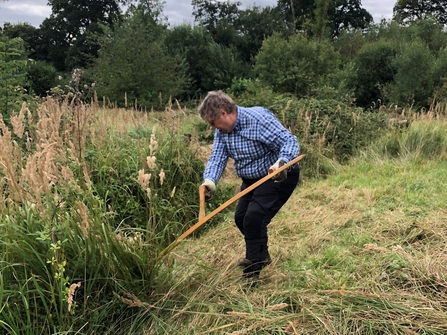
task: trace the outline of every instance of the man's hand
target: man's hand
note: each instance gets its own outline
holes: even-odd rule
[[[271,179],[275,181],[276,182],[282,182],[286,180],[287,178],[287,169],[284,169],[284,170],[272,177]],[[286,163],[282,160],[277,160],[274,165],[272,165],[269,169],[269,174],[273,173],[275,171],[284,165]]]
[[[201,184],[206,187],[205,197],[205,201],[207,201],[207,202],[211,200],[213,192],[214,192],[216,187],[215,183],[211,180],[209,179],[205,179],[205,181]]]

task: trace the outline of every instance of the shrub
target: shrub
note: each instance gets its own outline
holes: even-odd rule
[[[394,80],[388,87],[389,94],[391,102],[401,106],[414,105],[417,107],[428,107],[429,103],[429,99],[433,94],[433,64],[435,64],[435,57],[431,54],[427,45],[420,40],[416,40],[409,44],[404,45],[401,51],[392,62],[394,68],[396,72]]]
[[[267,87],[263,86],[259,81],[239,80],[234,83],[230,92],[236,92],[240,94],[234,97],[238,105],[245,106],[262,106],[272,111],[284,126],[290,129],[297,137],[301,145],[303,152],[311,151],[315,153],[319,152],[321,156],[343,162],[354,154],[358,149],[363,148],[370,144],[371,140],[377,137],[386,127],[383,113],[366,111],[358,107],[332,99],[297,99],[289,94],[277,94]]]
[[[304,97],[310,94],[317,84],[318,79],[325,76],[338,68],[339,58],[338,53],[334,51],[330,43],[324,41],[320,43],[310,41],[301,34],[294,35],[287,39],[275,34],[265,40],[259,52],[256,56],[256,63],[254,69],[262,83],[271,87],[275,92],[282,93],[290,93],[300,97]]]
[[[54,66],[51,65],[42,61],[38,61],[34,62],[30,62],[27,67],[27,77],[29,81],[29,91],[40,97],[45,97],[50,89],[56,86],[57,72]]]
[[[396,70],[395,69],[392,62],[397,52],[397,48],[391,41],[379,40],[364,45],[360,50],[354,60],[354,70],[352,75],[348,82],[348,86],[354,90],[357,104],[364,107],[368,107],[380,100],[385,100],[381,90],[384,86],[393,81]]]

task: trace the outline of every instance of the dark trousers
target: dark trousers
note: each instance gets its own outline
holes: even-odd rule
[[[289,198],[298,184],[300,171],[297,163],[288,172],[287,179],[281,183],[268,180],[255,189],[239,199],[235,212],[235,223],[245,238],[246,248],[246,254],[245,258],[253,262],[261,262],[268,257],[268,242],[267,227],[272,219]],[[242,191],[258,180],[249,180],[243,179],[241,190]]]

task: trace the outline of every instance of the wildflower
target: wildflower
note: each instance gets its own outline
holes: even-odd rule
[[[150,183],[151,175],[152,174],[145,174],[143,169],[141,169],[140,171],[139,169],[138,181],[139,185],[144,188],[148,187]]]
[[[152,156],[158,148],[158,142],[156,141],[155,132],[155,125],[152,130],[151,136],[150,139],[150,143],[149,147],[150,151],[150,155]]]
[[[147,164],[149,169],[151,169],[155,168],[156,157],[154,156],[148,156],[147,159]]]
[[[22,138],[24,131],[24,126],[25,112],[27,111],[26,102],[23,102],[19,115],[15,114],[17,113],[12,112],[11,119],[11,125],[12,123],[14,133],[20,138]]]
[[[151,197],[151,190],[152,189],[148,188],[146,190],[147,195],[150,200]]]
[[[176,186],[175,185],[173,189],[172,189],[170,197],[173,198],[174,195],[176,190]]]
[[[73,298],[76,288],[79,288],[81,286],[81,282],[77,282],[79,283],[73,284],[71,285],[69,289],[68,296],[68,310],[70,313],[73,302]]]
[[[163,170],[162,168],[159,174],[160,182],[160,183],[162,186],[165,179],[165,174]]]

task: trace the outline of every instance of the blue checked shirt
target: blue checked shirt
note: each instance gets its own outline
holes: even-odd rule
[[[209,179],[216,183],[218,182],[226,166],[229,157],[234,159],[236,172],[240,178],[249,179],[259,179],[267,175],[269,167],[273,165],[278,159],[282,159],[286,163],[298,156],[300,147],[296,137],[289,132],[276,118],[268,109],[261,107],[254,107],[248,108],[237,106],[238,113],[236,122],[232,131],[228,134],[215,129],[213,148],[211,155],[207,164],[203,175],[204,179]]]

